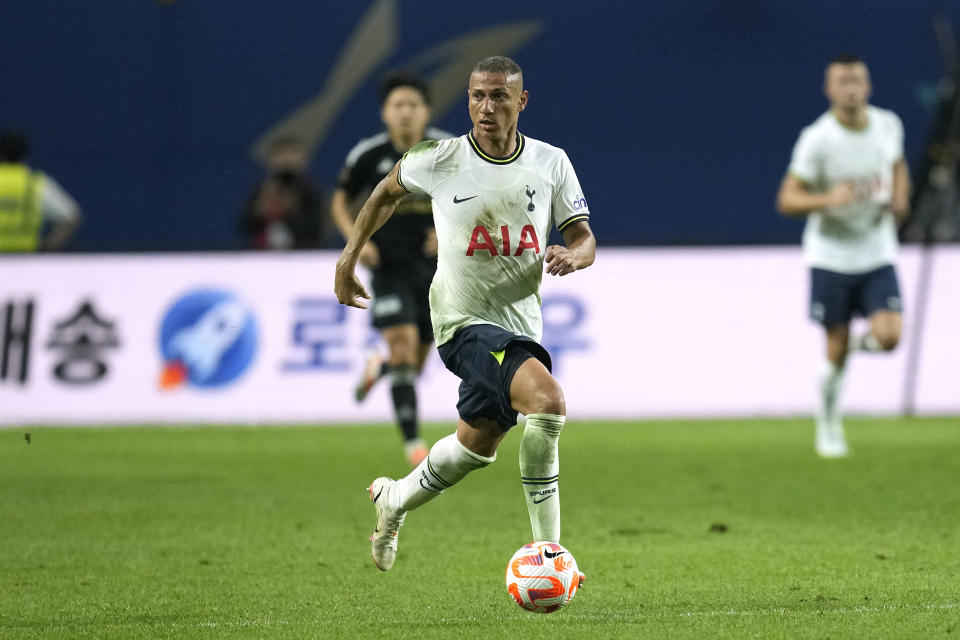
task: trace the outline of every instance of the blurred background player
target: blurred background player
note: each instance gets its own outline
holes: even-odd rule
[[[396,558],[398,530],[409,511],[418,508],[478,469],[493,463],[500,442],[517,422],[519,412],[526,416],[519,456],[521,482],[534,540],[560,542],[559,438],[567,417],[563,390],[551,373],[551,357],[539,343],[543,329],[539,290],[544,272],[560,277],[592,265],[595,258],[595,242],[579,181],[565,152],[546,143],[524,137],[517,131],[518,117],[529,101],[520,67],[510,58],[495,56],[479,61],[469,79],[468,108],[473,127],[468,134],[455,139],[423,142],[408,151],[366,201],[336,267],[335,290],[339,303],[364,308],[359,298],[370,298],[354,271],[365,241],[392,215],[395,205],[409,192],[433,197],[441,261],[430,289],[430,306],[438,349],[445,366],[460,378],[457,431],[434,444],[424,462],[398,482],[382,476],[370,483],[370,496],[377,513],[377,526],[370,540],[373,559],[380,570],[390,570]],[[552,225],[559,230],[566,245],[546,245]]]
[[[362,248],[359,261],[373,271],[372,323],[380,332],[389,349],[386,361],[375,351],[371,352],[355,391],[355,399],[361,403],[380,377],[389,376],[391,383],[391,394],[397,421],[404,437],[406,457],[414,467],[426,457],[428,450],[419,433],[416,382],[431,348],[433,336],[428,299],[430,285],[437,266],[437,242],[430,197],[410,193],[398,202],[395,213]],[[431,116],[428,86],[418,75],[405,71],[397,71],[387,75],[380,84],[381,115],[386,131],[360,141],[350,152],[341,171],[331,207],[334,220],[346,240],[351,235],[357,210],[374,188],[393,168],[407,150],[425,139],[449,138],[452,134],[427,126]]]
[[[63,247],[76,229],[81,219],[80,208],[71,196],[62,189],[54,179],[40,171],[33,170],[25,163],[30,149],[26,134],[15,130],[0,131],[0,252],[54,251]]]
[[[819,404],[816,416],[816,452],[825,457],[841,457],[848,454],[839,399],[847,354],[852,351],[892,351],[899,341],[902,327],[901,299],[894,265],[898,248],[897,225],[909,213],[909,175],[904,155],[902,123],[895,113],[868,104],[871,88],[867,65],[855,56],[842,54],[831,61],[826,70],[825,91],[831,109],[802,131],[777,197],[777,208],[786,216],[807,217],[803,240],[805,259],[811,267],[810,316],[825,328],[827,360],[818,380]],[[854,314],[869,318],[869,330],[851,341],[849,325]]]
[[[274,142],[268,154],[266,175],[249,195],[240,215],[240,226],[249,248],[273,250],[304,249],[321,247],[322,232],[327,216],[324,197],[307,174],[308,155],[300,140],[294,137],[283,137]]]

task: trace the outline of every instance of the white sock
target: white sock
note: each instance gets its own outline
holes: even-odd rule
[[[434,444],[427,457],[411,473],[396,482],[390,496],[392,508],[404,511],[412,510],[424,504],[461,480],[471,471],[482,468],[495,461],[496,457],[484,457],[470,451],[461,444],[454,433],[443,438]]]
[[[519,458],[522,484],[535,541],[547,541],[560,542],[560,521],[558,440],[565,421],[565,416],[550,414],[529,414],[527,418],[525,427],[521,441]]]
[[[833,425],[838,424],[841,416],[839,399],[844,376],[845,368],[837,368],[835,364],[827,360],[818,378],[818,388],[820,401],[817,418],[818,429],[826,429],[829,433],[834,429]]]
[[[869,331],[867,331],[853,341],[853,347],[850,351],[877,352],[884,351],[876,337]]]

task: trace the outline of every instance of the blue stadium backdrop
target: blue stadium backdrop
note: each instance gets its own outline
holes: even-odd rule
[[[51,173],[79,200],[88,217],[73,246],[82,250],[150,250],[239,248],[235,219],[244,196],[259,174],[258,152],[271,137],[289,132],[307,137],[313,150],[312,175],[329,188],[347,151],[356,140],[379,129],[376,81],[387,68],[417,67],[432,81],[437,97],[437,125],[461,133],[470,127],[463,94],[468,69],[477,58],[494,53],[509,53],[524,67],[531,100],[520,130],[568,149],[595,215],[593,225],[602,244],[797,243],[799,224],[776,217],[771,203],[797,133],[826,107],[820,91],[824,61],[839,51],[857,51],[870,62],[875,82],[875,103],[896,110],[906,123],[908,158],[916,165],[930,125],[941,66],[931,24],[934,1],[720,0],[601,2],[489,0],[481,5],[433,0],[235,2],[231,0],[144,0],[43,3],[26,0],[6,0],[0,27],[4,55],[0,57],[0,126],[20,125],[33,137],[33,163]],[[955,24],[960,24],[960,6],[943,2]]]

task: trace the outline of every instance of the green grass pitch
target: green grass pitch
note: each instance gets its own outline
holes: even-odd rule
[[[517,466],[518,432],[507,436],[496,462],[407,517],[394,570],[382,574],[372,563],[367,539],[375,522],[365,488],[375,476],[406,473],[397,431],[393,427],[248,428],[0,429],[0,638],[647,638],[960,638],[960,418],[900,419],[848,419],[851,459],[822,461],[813,454],[811,422],[804,420],[569,422],[560,443],[564,540],[587,575],[587,583],[567,609],[548,616],[529,614],[513,604],[502,583],[506,561],[530,537]],[[436,440],[451,427],[429,426],[425,435]]]

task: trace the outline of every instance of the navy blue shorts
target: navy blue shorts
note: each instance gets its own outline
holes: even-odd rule
[[[875,312],[881,310],[902,312],[902,305],[896,272],[892,265],[887,265],[865,273],[850,275],[817,268],[811,268],[810,318],[829,329],[838,326],[847,325],[856,314],[867,318]]]
[[[512,408],[510,398],[510,386],[517,369],[530,357],[536,358],[546,366],[548,370],[552,370],[552,363],[549,355],[542,346],[529,337],[518,335],[488,323],[460,328],[451,340],[438,347],[439,354],[446,367],[461,379],[457,408],[460,418],[471,425],[476,418],[486,418],[496,421],[505,432],[517,423],[518,412]]]

